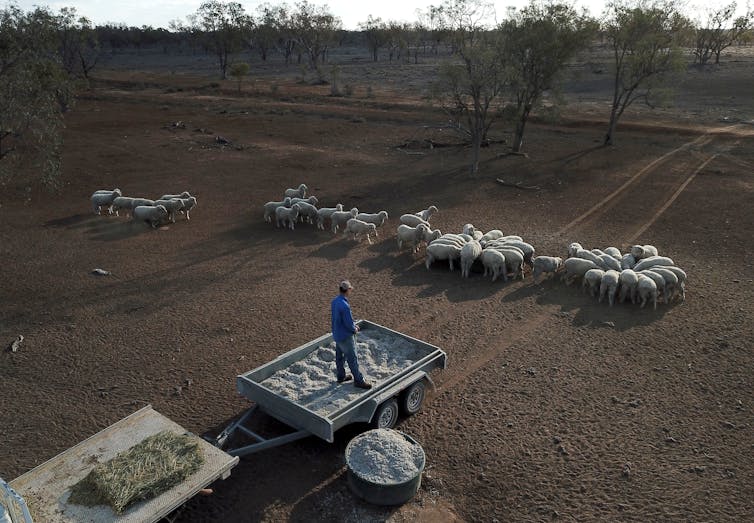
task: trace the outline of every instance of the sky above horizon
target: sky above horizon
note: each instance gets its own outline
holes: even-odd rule
[[[185,20],[187,15],[194,13],[203,0],[131,0],[123,1],[101,0],[78,0],[60,1],[38,0],[15,0],[15,4],[27,11],[38,5],[50,7],[54,12],[63,7],[75,7],[80,16],[86,16],[96,25],[104,24],[109,22],[124,23],[129,26],[141,26],[145,25],[168,28],[170,21],[178,19]],[[314,5],[329,5],[331,12],[342,20],[345,29],[357,29],[359,23],[365,21],[369,15],[387,20],[412,22],[417,20],[417,9],[425,10],[429,5],[440,5],[443,0],[384,0],[377,2],[356,2],[352,0],[309,0]],[[528,4],[528,0],[494,0],[497,20],[502,20],[509,6],[520,8]],[[574,5],[578,8],[586,7],[593,16],[600,16],[604,10],[605,0],[573,0]],[[247,13],[255,14],[258,6],[266,2],[261,1],[240,1]],[[694,19],[694,13],[702,10],[690,8],[684,11]],[[283,2],[268,0],[274,6]],[[743,5],[739,5],[740,14],[745,10]],[[296,0],[290,0],[288,4],[293,5]],[[4,6],[8,1],[0,0]]]

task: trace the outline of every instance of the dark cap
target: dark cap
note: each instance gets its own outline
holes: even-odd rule
[[[343,292],[353,288],[352,284],[348,280],[344,280],[340,282],[339,287],[340,291]]]

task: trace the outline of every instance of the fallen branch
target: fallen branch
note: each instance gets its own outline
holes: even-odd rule
[[[520,183],[522,182],[514,183],[516,184],[507,182],[497,177],[496,182],[504,186],[516,188],[522,190],[540,190],[540,186],[525,186]]]

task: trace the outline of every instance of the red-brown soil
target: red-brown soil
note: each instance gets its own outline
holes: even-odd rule
[[[711,102],[715,81],[690,82],[680,106],[655,113],[637,107],[620,127],[616,147],[602,148],[606,104],[594,93],[574,98],[561,123],[532,123],[527,134],[528,157],[502,156],[503,145],[485,149],[480,174],[469,176],[464,147],[396,148],[408,140],[458,141],[422,125],[442,123],[442,114],[415,97],[397,103],[375,84],[375,97],[332,98],[327,86],[307,89],[282,78],[276,92],[257,84],[239,97],[230,82],[218,90],[165,89],[209,81],[143,72],[153,85],[134,85],[133,75],[114,71],[83,96],[66,122],[63,188],[54,195],[10,183],[1,190],[0,233],[3,249],[0,342],[26,336],[18,353],[0,352],[0,476],[12,479],[148,403],[196,434],[215,434],[249,405],[235,393],[235,377],[329,330],[329,302],[340,278],[351,279],[355,314],[440,346],[448,353],[449,367],[435,377],[437,388],[420,413],[399,425],[423,444],[429,462],[419,496],[401,509],[379,509],[355,500],[345,484],[343,450],[358,428],[343,429],[333,445],[312,438],[245,458],[210,496],[193,498],[181,511],[177,521],[671,521],[754,521],[754,326],[751,303],[754,298],[754,133],[751,100]],[[521,235],[542,254],[561,255],[572,240],[592,248],[651,242],[689,273],[686,303],[658,308],[599,304],[558,280],[493,282],[477,273],[467,280],[438,263],[427,271],[423,256],[397,251],[394,233],[398,215],[431,205],[441,210],[431,221],[444,232],[459,231],[464,223]],[[391,217],[373,246],[303,226],[289,232],[263,222],[261,205],[304,181],[326,206],[341,202],[371,213],[385,208]],[[93,190],[118,186],[127,195],[152,197],[188,189],[199,198],[191,219],[155,230],[121,217],[93,216],[88,201]],[[724,74],[723,90],[750,83],[752,62],[688,76]],[[540,187],[532,191],[500,186],[495,178]],[[214,136],[221,135],[241,147],[219,147]],[[90,274],[94,267],[113,271],[107,278]],[[735,121],[721,119],[735,107]]]

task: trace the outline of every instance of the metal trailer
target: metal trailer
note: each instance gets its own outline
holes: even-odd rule
[[[361,319],[357,323],[362,332],[373,330],[408,341],[420,355],[411,365],[373,386],[342,407],[326,415],[319,414],[272,391],[263,385],[263,381],[275,373],[303,359],[320,346],[332,342],[331,332],[282,355],[270,362],[237,377],[237,391],[255,404],[237,420],[231,424],[211,442],[222,449],[234,434],[240,433],[252,439],[254,443],[225,450],[232,456],[244,456],[314,435],[328,442],[334,442],[334,432],[348,424],[361,422],[370,423],[377,428],[389,428],[395,425],[400,411],[408,415],[416,413],[421,407],[427,385],[433,387],[429,373],[436,368],[446,368],[447,356],[440,348],[377,324]],[[259,410],[291,427],[292,431],[286,434],[267,438],[250,429],[247,424]]]
[[[189,433],[181,426],[154,410],[148,405],[27,472],[9,483],[0,480],[0,502],[6,507],[12,523],[32,523],[32,518],[38,522],[77,523],[83,522],[100,523],[150,523],[159,521],[217,479],[226,479],[240,458],[231,456],[200,438]],[[199,470],[174,487],[152,499],[135,503],[120,514],[116,514],[110,507],[102,505],[90,507],[68,503],[71,487],[83,478],[100,462],[107,461],[146,438],[163,431],[169,431],[178,434],[188,434],[198,443],[205,461]]]

